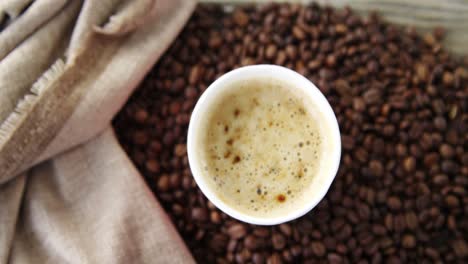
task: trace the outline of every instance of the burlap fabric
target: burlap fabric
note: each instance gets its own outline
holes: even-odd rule
[[[118,144],[110,126],[111,119],[122,106],[132,91],[177,35],[190,15],[195,4],[192,0],[0,0],[0,263],[193,263],[192,257],[166,215]]]

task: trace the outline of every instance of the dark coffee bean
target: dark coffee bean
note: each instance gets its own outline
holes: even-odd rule
[[[433,183],[438,186],[442,186],[448,183],[449,181],[449,179],[447,175],[442,174],[438,174],[436,175],[435,175],[433,179]]]
[[[370,171],[374,176],[379,177],[383,176],[384,170],[384,168],[381,162],[377,160],[371,160],[369,164]]]
[[[188,98],[193,98],[197,96],[198,94],[197,90],[195,89],[197,88],[191,87],[190,86],[185,89],[185,96]]]
[[[460,258],[464,258],[468,256],[468,245],[466,241],[462,239],[459,239],[452,242],[452,247],[456,256]]]
[[[440,257],[439,253],[433,248],[432,248],[429,247],[424,249],[424,253],[430,258],[433,260],[438,260]]]
[[[215,224],[220,224],[221,222],[221,215],[216,211],[212,211],[210,214],[210,221]]]
[[[186,155],[187,149],[186,145],[184,144],[179,144],[175,146],[174,154],[179,157],[182,157]]]
[[[253,253],[252,258],[252,262],[255,264],[264,264],[265,262],[265,258],[263,254],[259,253]]]
[[[247,25],[249,22],[249,17],[246,13],[239,9],[234,12],[233,17],[234,21],[237,25],[242,27]]]
[[[445,197],[445,201],[446,205],[450,208],[455,208],[459,207],[460,203],[458,198],[454,195],[449,195]]]
[[[352,229],[350,225],[347,224],[337,233],[336,238],[337,238],[341,240],[344,240],[350,237],[351,233],[352,233]]]
[[[457,171],[458,167],[456,163],[454,161],[450,160],[444,160],[441,165],[441,168],[442,172],[450,174],[455,174]]]
[[[402,205],[400,200],[399,198],[395,196],[392,196],[388,198],[387,205],[390,209],[395,210],[395,211],[400,210]]]
[[[402,262],[398,256],[392,255],[394,256],[390,256],[387,260],[386,263],[395,264],[401,264]],[[389,251],[388,251],[390,253],[394,253]]]
[[[405,229],[406,225],[406,223],[405,219],[403,215],[396,215],[393,222],[393,229],[397,232],[401,232]]]
[[[221,37],[222,36],[216,35],[209,37],[208,45],[209,47],[215,49],[215,48],[219,48],[222,44],[223,41]]]
[[[251,259],[252,255],[250,251],[248,249],[244,248],[241,252],[236,254],[235,257],[237,263],[243,263],[247,262]]]
[[[206,209],[205,208],[201,208],[197,207],[192,209],[192,218],[197,221],[206,221],[208,218],[208,213]]]
[[[347,247],[343,244],[338,244],[336,248],[336,252],[343,255],[347,255],[346,254],[348,251]]]
[[[265,238],[269,236],[270,236],[270,231],[266,228],[260,227],[255,229],[254,228],[253,234],[258,237]]]
[[[371,264],[376,264],[384,262],[382,260],[382,256],[378,251],[377,253],[373,255],[371,262]]]
[[[286,243],[286,239],[285,238],[282,234],[278,233],[276,233],[272,235],[272,244],[274,249],[278,250],[283,249]]]
[[[172,102],[169,107],[169,110],[172,115],[175,115],[179,113],[182,107],[182,104],[180,102],[174,101],[176,102]]]
[[[159,191],[163,191],[163,192],[168,190],[170,186],[169,175],[165,174],[159,178],[157,185]]]
[[[222,253],[226,246],[228,242],[228,237],[222,234],[215,234],[211,240],[210,243],[210,247],[217,253]]]
[[[433,32],[433,36],[438,40],[442,40],[444,38],[445,34],[446,33],[444,28],[440,27],[435,27],[437,28],[434,28]]]
[[[405,215],[406,226],[411,230],[413,230],[417,228],[418,226],[418,220],[417,215],[413,212],[407,212]]]
[[[289,263],[293,261],[293,257],[290,251],[288,250],[284,250],[282,253],[282,257],[284,261],[285,259],[285,262]]]
[[[302,249],[299,245],[296,245],[292,247],[291,250],[291,255],[292,253],[293,257],[297,257],[296,258],[300,256],[301,256],[303,250]]]
[[[146,160],[145,166],[148,172],[154,173],[158,173],[160,170],[160,166],[157,160],[151,159],[147,161]]]
[[[335,55],[333,54],[327,56],[325,61],[326,65],[330,67],[334,67],[336,64],[337,63],[337,59]]]
[[[276,57],[275,64],[282,65],[284,65],[285,62],[287,57],[285,52],[281,50],[282,51],[279,51]]]
[[[335,27],[336,33],[340,34],[345,33],[349,30],[348,29],[346,25],[342,24],[337,24]]]
[[[277,253],[272,254],[269,258],[268,256],[267,263],[268,264],[282,264],[283,262],[280,255]]]
[[[354,110],[359,111],[357,112],[362,112],[366,109],[366,105],[365,101],[361,98],[359,97],[357,97],[353,99],[353,106]]]
[[[144,109],[139,109],[135,112],[134,117],[135,121],[141,124],[145,123],[149,116],[148,112]]]
[[[333,220],[332,219],[331,225],[331,229],[333,232],[337,232],[344,226],[345,222],[342,218],[338,218]]]
[[[228,228],[227,232],[232,239],[238,239],[245,236],[247,232],[247,230],[243,224],[235,224]]]
[[[452,86],[454,82],[454,77],[453,73],[447,71],[445,72],[444,73],[442,77],[443,83],[446,87]]]
[[[360,234],[359,232],[357,239],[360,244],[364,246],[366,246],[370,244],[373,240],[373,237],[371,233],[369,232],[361,232]]]
[[[380,239],[378,242],[380,248],[385,249],[391,247],[394,243],[391,238],[387,237],[383,237],[385,238]]]
[[[292,30],[293,36],[297,38],[298,40],[302,40],[305,39],[306,35],[304,31],[299,27],[298,26],[294,26]]]
[[[367,105],[368,104],[373,104],[379,102],[380,102],[381,98],[381,94],[379,90],[375,89],[370,89],[363,94],[363,98]]]
[[[445,158],[452,158],[455,153],[454,149],[449,145],[447,144],[442,144],[439,149],[440,154]]]
[[[442,131],[446,129],[447,125],[446,120],[442,117],[439,116],[434,119],[434,124],[436,128]]]
[[[279,228],[282,233],[286,236],[288,237],[292,235],[292,229],[290,225],[288,224],[283,224],[279,225]]]
[[[343,263],[343,258],[339,255],[335,253],[330,253],[327,255],[327,259],[329,263],[336,264]]]
[[[405,248],[414,248],[416,245],[416,239],[413,235],[409,234],[407,234],[403,236],[402,241],[402,246]]]
[[[149,138],[148,134],[146,132],[142,131],[135,131],[133,135],[133,142],[138,145],[144,145],[148,142]]]
[[[353,148],[355,143],[354,139],[350,136],[342,135],[342,142],[343,148],[349,150]]]
[[[234,239],[230,239],[232,240],[229,240],[229,242],[227,246],[227,251],[231,253],[235,251],[237,247],[238,243],[238,240]]]
[[[193,67],[192,67],[190,72],[188,82],[189,80],[189,84],[194,85],[197,83],[200,77],[201,73],[201,67],[197,65]]]
[[[254,250],[260,246],[260,245],[257,238],[256,237],[252,235],[248,235],[244,240],[244,243],[245,247],[251,250]]]
[[[360,204],[357,209],[358,209],[358,213],[360,217],[360,219],[365,221],[369,219],[370,217],[371,212],[369,206],[368,206],[365,204]]]
[[[416,164],[416,160],[415,158],[410,156],[411,157],[408,157],[403,160],[403,164],[404,168],[407,172],[411,172],[415,170]]]
[[[376,224],[372,226],[372,231],[375,235],[379,235],[381,236],[386,234],[387,233],[387,229],[382,225],[380,225]]]
[[[438,163],[439,163],[439,155],[436,153],[428,153],[424,158],[424,165],[428,166],[429,167],[434,165]]]
[[[325,248],[324,244],[318,241],[311,243],[311,247],[313,254],[320,257],[324,256],[326,252],[326,248]]]
[[[265,57],[268,59],[273,59],[277,53],[277,47],[273,44],[271,44],[267,46],[265,53]]]

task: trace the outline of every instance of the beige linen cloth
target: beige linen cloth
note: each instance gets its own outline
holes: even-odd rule
[[[181,30],[194,8],[193,0],[0,0],[0,263],[193,263],[192,257],[167,216],[117,142],[110,125],[111,118],[122,106],[132,91]]]

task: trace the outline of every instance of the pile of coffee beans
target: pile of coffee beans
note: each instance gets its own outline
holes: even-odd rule
[[[306,6],[282,4],[240,7],[227,11],[218,6],[199,6],[183,31],[149,74],[113,123],[120,141],[168,213],[196,259],[201,263],[399,263],[468,263],[468,253],[468,73],[465,61],[451,57],[440,44],[445,31],[437,28],[433,33],[420,36],[411,28],[402,28],[385,23],[374,13],[363,19],[347,8],[338,10],[313,4]],[[327,97],[338,118],[342,136],[342,162],[334,183],[323,201],[307,215],[292,222],[270,227],[254,226],[234,220],[217,209],[205,198],[196,185],[189,169],[186,151],[187,129],[191,112],[200,94],[220,75],[239,66],[261,63],[279,64],[298,71],[314,82]]]

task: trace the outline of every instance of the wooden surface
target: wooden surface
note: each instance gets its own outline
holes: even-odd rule
[[[399,25],[409,25],[414,26],[419,32],[427,32],[438,26],[445,28],[447,33],[443,43],[445,48],[449,50],[456,55],[468,55],[468,0],[389,0],[316,0],[317,3],[339,7],[348,5],[354,9],[358,13],[365,14],[373,10],[378,11],[386,20]],[[267,3],[272,1],[250,0],[203,0],[201,2],[228,4]],[[311,0],[277,0],[273,2],[311,3]]]

